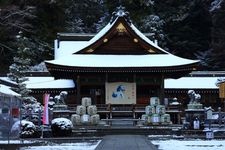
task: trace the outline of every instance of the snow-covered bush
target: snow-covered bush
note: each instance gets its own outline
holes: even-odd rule
[[[73,125],[71,121],[69,119],[65,118],[55,118],[54,120],[53,118],[51,125],[52,123],[51,127],[52,131],[52,135],[56,137],[63,137],[70,136],[72,132],[72,129]]]
[[[22,123],[21,124],[20,126],[21,128],[20,137],[23,138],[35,138],[40,137],[40,135],[37,130],[36,126],[31,122],[26,120],[21,120],[21,122],[19,120],[15,125],[15,127],[18,127],[18,124]]]
[[[43,112],[43,107],[40,102],[36,102],[38,101],[34,98],[30,99],[30,100],[26,102],[24,101],[21,108],[22,114],[22,119],[31,121],[32,122],[37,125],[38,124],[38,120],[39,118],[41,119],[39,115],[39,112]]]

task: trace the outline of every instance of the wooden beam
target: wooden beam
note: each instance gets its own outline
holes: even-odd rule
[[[76,100],[76,104],[81,104],[81,95],[80,90],[81,92],[80,87],[81,87],[80,82],[80,76],[78,75],[76,79],[76,85],[77,91]]]

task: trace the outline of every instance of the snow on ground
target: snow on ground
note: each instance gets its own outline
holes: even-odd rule
[[[0,140],[0,144],[9,144],[7,143],[12,144],[17,144],[26,143],[24,144],[30,143],[34,143],[34,141],[26,140],[21,141],[23,140]]]
[[[150,141],[155,145],[159,145],[158,149],[159,148],[161,150],[224,150],[225,148],[225,140],[205,140],[195,139],[191,139],[189,140],[156,140]]]
[[[68,143],[56,144],[52,143],[48,145],[42,146],[35,146],[21,147],[20,150],[42,150],[40,149],[49,150],[94,150],[101,141],[102,140],[98,140],[96,141],[87,142],[77,143]],[[11,141],[5,140],[0,140],[0,144],[8,144],[8,141],[11,144],[23,144],[21,143],[27,144],[31,143],[35,143],[38,141],[32,141],[26,140],[20,141],[22,140],[9,140]]]
[[[100,142],[100,141],[101,140],[97,141],[93,143],[94,142],[90,143],[85,142],[83,143],[64,143],[56,145],[42,146],[35,146],[20,148],[20,150],[38,150],[42,149],[47,150],[94,150]]]

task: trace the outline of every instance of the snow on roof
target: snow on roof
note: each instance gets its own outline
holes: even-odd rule
[[[58,55],[54,57],[56,58],[60,58],[57,56],[63,56],[64,54],[68,54],[75,53],[84,48],[89,46],[94,43],[107,33],[112,27],[118,19],[120,17],[117,17],[114,21],[113,23],[109,23],[98,33],[89,41],[66,41],[60,42],[60,46],[59,49],[56,50],[60,52],[55,53]],[[169,53],[158,46],[158,45],[153,42],[149,39],[142,33],[132,24],[130,26],[135,33],[141,37],[139,38],[141,38],[149,44],[157,48],[166,53]],[[64,51],[66,52],[63,52]]]
[[[45,61],[45,62],[53,64],[61,65],[65,66],[88,67],[161,67],[172,66],[187,65],[192,63],[196,63],[199,61],[195,60],[190,60],[178,57],[167,52],[161,48],[156,44],[150,40],[143,34],[132,24],[130,26],[134,32],[138,35],[145,41],[149,44],[155,47],[164,52],[166,53],[164,54],[148,55],[88,55],[76,54],[70,55],[73,53],[75,53],[84,48],[89,46],[98,40],[108,32],[118,19],[120,17],[118,17],[112,22],[114,23],[109,23],[98,33],[89,41],[82,41],[84,42],[78,41],[66,41],[60,42],[60,46],[56,51],[56,55],[57,55],[55,60]],[[159,61],[162,60],[164,61]]]
[[[118,17],[113,21],[115,22],[109,23],[99,32],[89,41],[88,40],[87,47],[94,43],[107,33],[115,23],[118,19]]]
[[[54,77],[25,77],[29,79],[26,81],[25,80],[25,84],[27,84],[38,83],[47,81],[54,80]],[[6,82],[11,83],[16,85],[17,83],[11,80],[9,79],[11,78],[5,77],[0,77],[0,80],[2,80]]]
[[[75,85],[73,81],[73,80],[60,79],[56,80],[55,81],[54,77],[28,77],[28,81],[25,82],[27,86],[28,89],[46,89],[51,88],[49,89],[65,88],[74,88],[75,86]]]
[[[140,39],[141,38],[149,44],[155,47],[156,48],[157,48],[162,51],[166,53],[168,53],[168,52],[164,50],[152,41],[148,38],[139,30],[132,24],[131,23],[131,27],[138,36],[139,34]]]
[[[10,87],[0,84],[0,96],[2,94],[6,95],[15,96],[19,96],[21,95],[11,90]]]
[[[59,49],[58,47],[57,49],[55,45],[55,59],[57,59],[64,56],[68,56],[67,55],[75,53],[81,50],[86,47],[87,47],[95,42],[104,35],[106,34],[116,21],[118,19],[114,19],[116,20],[112,23],[109,23],[98,33],[90,40],[88,41],[60,41],[59,45]]]
[[[218,89],[217,85],[216,87],[216,82],[218,78],[219,77],[181,77],[183,78],[175,79],[165,79],[165,81],[164,85],[165,89]],[[55,81],[53,77],[31,77],[28,79],[30,79],[28,83],[27,82],[27,87],[30,89],[36,89],[53,88],[51,89],[60,88],[74,88],[75,86],[75,84],[73,80],[66,80],[64,79],[56,80]]]
[[[0,77],[0,80],[10,83],[16,85],[17,83],[11,80],[7,77]]]
[[[217,85],[216,87],[216,82],[219,77],[181,77],[183,78],[175,79],[165,79],[164,88],[167,89],[218,89]],[[52,77],[29,77],[29,81],[25,81],[27,82],[27,88],[32,89],[44,89],[48,88],[52,89],[63,88],[74,88],[75,86],[75,84],[73,80],[68,80],[64,79],[54,80],[54,78]],[[3,85],[0,84],[0,93],[4,93],[4,94],[16,96],[20,96],[20,95],[10,89],[10,87]]]
[[[47,77],[28,77],[27,76],[28,80],[24,82],[27,84],[32,84],[45,82],[54,80],[54,77],[49,77],[51,76]]]
[[[98,33],[87,43],[87,46],[89,46],[95,42],[100,38],[106,34],[112,27],[118,19],[118,18],[122,16],[123,18],[124,14],[125,13],[123,11],[118,11],[118,13],[121,13],[122,12],[123,14],[117,15],[117,18],[111,23],[109,23]],[[158,45],[153,42],[148,38],[139,30],[131,23],[131,25],[130,26],[133,31],[141,38],[149,44],[157,48],[166,53],[169,53],[158,46]]]
[[[88,41],[60,41],[59,44],[59,48],[55,48],[55,59],[65,56],[70,55],[84,48],[85,46],[86,48],[87,42]]]
[[[45,61],[45,62],[58,65],[70,66],[83,67],[167,67],[172,66],[187,65],[192,63],[196,63],[199,61],[195,60],[192,60],[186,59],[170,54],[160,54],[150,55],[152,54],[146,55],[93,55],[95,54],[89,55],[76,54],[69,56],[60,58],[55,60]]]
[[[65,88],[74,88],[75,86],[74,82],[72,81],[74,80],[61,79],[55,80],[54,77],[27,77],[28,79],[29,80],[25,81],[26,87],[29,89],[45,89],[52,88],[50,89]],[[4,80],[4,81],[16,84],[16,83],[12,81],[7,77],[1,77],[0,79]]]
[[[164,88],[167,89],[218,89],[218,88],[215,83],[216,83],[218,77],[181,77],[183,78],[175,79],[166,79],[164,84]]]

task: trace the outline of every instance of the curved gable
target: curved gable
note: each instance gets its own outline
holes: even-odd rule
[[[90,40],[88,46],[79,51],[73,54],[129,54],[161,54],[166,54],[167,52],[160,48],[151,41],[138,30],[133,24],[129,23],[125,17],[126,16],[118,16],[113,23],[108,24],[105,28],[102,29],[94,38]]]

